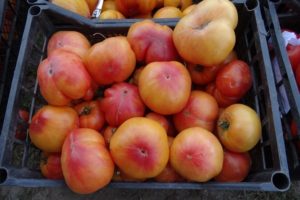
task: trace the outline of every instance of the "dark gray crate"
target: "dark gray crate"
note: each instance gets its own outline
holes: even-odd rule
[[[15,138],[14,134],[19,123],[17,116],[17,111],[23,100],[30,102],[30,117],[39,108],[44,101],[39,93],[35,73],[39,63],[45,56],[47,42],[51,34],[59,30],[76,30],[82,32],[93,43],[103,40],[103,36],[108,37],[116,35],[126,35],[132,22],[127,21],[117,22],[94,23],[90,20],[82,20],[72,13],[57,9],[53,9],[52,5],[39,5],[31,8],[29,12],[11,90],[0,141],[0,185],[15,185],[27,187],[45,187],[65,185],[63,181],[46,180],[41,175],[39,169],[40,151],[32,145],[28,136],[25,141],[20,141]],[[261,140],[250,153],[253,161],[251,172],[245,181],[240,183],[221,183],[212,181],[205,183],[158,183],[150,180],[142,183],[112,182],[107,186],[112,188],[159,189],[207,189],[238,190],[275,191],[286,191],[290,186],[290,182],[279,109],[275,84],[271,65],[266,36],[267,34],[261,14],[260,6],[257,1],[250,0],[245,2],[235,2],[239,16],[239,24],[236,30],[237,40],[235,48],[239,58],[249,63],[254,80],[253,87],[242,101],[256,110],[262,121],[263,132]],[[159,20],[158,22],[172,27],[176,26],[176,20]]]
[[[276,85],[278,92],[282,86],[285,89],[291,109],[287,113],[282,103],[280,104],[282,117],[282,124],[284,132],[290,175],[293,180],[300,180],[300,151],[295,144],[300,141],[300,95],[292,69],[287,53],[281,33],[281,29],[288,29],[296,31],[300,34],[300,1],[294,0],[274,2],[264,0],[263,3],[263,14],[265,19],[265,23],[268,33],[267,37],[271,43],[273,48],[274,59],[277,59],[279,65],[280,73],[282,77],[282,81],[278,82]],[[290,124],[293,119],[297,125],[297,136],[293,136],[291,133],[291,129]],[[279,102],[282,102],[282,99],[279,95]]]

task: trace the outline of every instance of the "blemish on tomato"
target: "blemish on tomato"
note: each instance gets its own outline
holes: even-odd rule
[[[30,129],[31,133],[33,133],[40,134],[45,126],[46,126],[47,120],[43,115],[38,115],[37,117],[33,119],[32,123],[30,125]]]

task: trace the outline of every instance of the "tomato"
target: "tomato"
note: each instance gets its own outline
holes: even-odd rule
[[[27,110],[23,109],[19,109],[19,113],[18,111],[19,116],[24,122],[28,122],[29,118],[29,112]]]
[[[87,101],[91,101],[94,97],[97,90],[98,90],[98,86],[96,82],[93,80],[91,82],[91,86],[89,90],[88,88],[88,90],[83,98],[83,100]]]
[[[219,138],[222,144],[229,150],[236,152],[244,152],[248,151],[254,147],[258,142],[261,137],[262,128],[261,127],[261,122],[257,114],[253,109],[248,106],[241,104],[233,104],[225,109],[221,114],[218,120],[218,130],[217,130]]]
[[[151,178],[157,176],[166,166],[169,159],[169,151],[168,138],[165,129],[157,122],[153,120],[143,117],[135,117],[125,121],[125,122],[121,124],[113,135],[110,142],[110,152],[116,165],[120,168],[122,176],[122,172],[134,179],[142,180],[146,178]]]
[[[217,121],[218,113],[218,105],[214,97],[207,93],[206,92],[194,90],[195,91],[192,91],[188,102],[186,106],[182,111],[178,113],[173,116],[173,121],[177,130],[181,131],[187,128],[194,127],[201,127],[206,129],[212,132],[214,130],[216,119]]]
[[[171,146],[170,157],[170,161],[172,166],[180,175],[188,180],[200,182],[206,182],[213,178],[221,172],[223,163],[223,149],[221,144],[215,135],[205,129],[198,127],[193,127],[184,130],[177,135],[174,140]]]
[[[57,153],[52,153],[47,155],[45,153],[40,163],[40,165],[41,171],[43,175],[44,176],[49,179],[64,179],[61,166],[61,155]]]
[[[243,153],[239,153],[231,152],[227,150],[224,150],[224,157],[222,170],[220,174],[214,178],[216,180],[220,182],[240,182],[244,180],[248,174],[250,170],[251,166],[251,158],[248,152]]]
[[[134,15],[151,13],[151,11],[155,8],[156,4],[156,0],[125,0],[127,1],[121,0],[115,0],[116,7],[121,13],[127,17],[136,16]]]
[[[298,67],[299,64],[300,66],[300,45],[298,46],[288,45],[286,49],[287,49],[287,53],[293,70],[295,72]]]
[[[90,128],[99,131],[103,126],[105,122],[104,115],[100,109],[100,106],[98,101],[87,101],[77,105],[74,107],[77,112],[79,116],[79,124],[80,128]]]
[[[192,81],[188,72],[184,65],[176,61],[172,61],[170,62],[153,62],[147,65],[142,71],[140,75],[139,82],[139,91],[142,99],[145,104],[153,111],[160,114],[165,115],[169,115],[177,113],[181,111],[185,106],[189,98],[191,89],[191,85]]]
[[[41,94],[44,98],[50,105],[61,106],[65,106],[69,105],[71,101],[83,98],[86,94],[90,88],[92,80],[84,64],[82,59],[77,55],[66,50],[58,48],[54,50],[50,55],[39,64],[37,72],[38,83]]]
[[[128,119],[134,117],[144,116],[145,106],[139,95],[138,89],[135,85],[123,82],[115,84],[111,87],[105,90],[104,97],[101,101],[101,108],[104,113],[106,120],[110,126],[118,126]]]
[[[15,134],[15,138],[19,140],[24,141],[26,138],[27,133],[26,135],[26,133],[28,125],[29,115],[28,111],[24,109],[19,109],[18,114],[18,122]]]
[[[90,49],[85,56],[84,62],[87,69],[91,76],[97,84],[102,85],[109,85],[115,83],[124,81],[128,79],[133,72],[136,65],[136,60],[135,55],[126,37],[122,36],[117,36],[115,37],[109,37],[104,40],[93,45]]]
[[[224,107],[223,108],[238,102],[239,100],[239,98],[231,97],[229,97],[222,95],[216,87],[215,82],[212,82],[206,86],[206,92],[207,92],[213,96],[217,102],[220,107]]]
[[[207,67],[199,65],[192,64],[188,64],[187,67],[191,76],[192,81],[194,84],[198,84],[203,85],[207,84],[215,80],[217,73],[221,67],[220,65],[210,66],[212,67]]]
[[[98,132],[92,129],[84,128],[79,129],[75,129],[70,132],[66,138],[63,145],[61,156],[61,161],[62,169],[65,181],[71,190],[77,193],[82,194],[87,194],[95,192],[100,189],[106,186],[111,181],[114,174],[114,164],[111,158],[110,154],[105,145],[104,137]]]
[[[216,87],[221,94],[227,97],[236,98],[242,98],[248,91],[251,88],[252,84],[252,78],[250,70],[248,64],[240,60],[234,60],[222,68],[217,75],[216,80]]]
[[[184,180],[175,170],[170,163],[168,163],[164,170],[157,176],[155,178],[156,181],[159,182],[179,182]]]
[[[207,84],[215,80],[216,77],[219,70],[225,65],[232,61],[237,59],[237,56],[235,52],[233,50],[220,65],[218,65],[207,67],[200,65],[190,64],[192,63],[187,64],[187,68],[191,76],[191,78],[194,84],[198,84],[203,85]]]
[[[213,95],[218,103],[220,107],[224,107],[224,108],[229,106],[233,104],[238,102],[241,99],[239,98],[233,97],[229,97],[222,94],[221,93],[217,88],[216,88]]]
[[[31,123],[29,127],[29,135],[32,143],[37,147],[42,150],[46,152],[61,152],[61,150],[64,140],[71,130],[78,128],[79,124],[79,120],[78,116],[76,112],[73,108],[69,107],[58,107],[46,105],[39,109],[34,115],[32,119]]]
[[[154,178],[157,182],[177,182],[185,180],[175,171],[175,170],[172,166],[169,159],[169,161],[167,165],[164,169],[159,175]],[[168,136],[168,141],[169,147],[170,149],[173,142],[175,138]]]
[[[106,127],[103,133],[104,139],[107,146],[109,146],[111,138],[117,129],[118,128],[114,127],[109,126],[107,127]]]
[[[216,88],[215,82],[210,82],[212,83],[207,84],[205,90],[206,92],[212,95],[213,95]]]
[[[138,87],[139,78],[141,73],[144,68],[144,66],[137,68],[134,72],[132,80],[133,84],[137,85]]]

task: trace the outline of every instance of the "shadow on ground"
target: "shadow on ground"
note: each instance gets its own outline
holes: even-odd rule
[[[187,190],[133,190],[111,189],[104,189],[97,192],[91,195],[78,195],[72,192],[66,188],[31,188],[9,187],[0,187],[0,199],[3,200],[41,200],[46,199],[61,200],[59,199],[68,200],[95,199],[99,200],[103,199],[108,200],[119,199],[142,200],[156,200],[160,199],[169,200],[195,199],[200,200],[210,200],[214,199],[221,200],[254,200],[252,199],[261,200],[300,200],[300,182],[294,182],[291,187],[290,190],[284,193],[257,192],[235,191],[225,191]]]

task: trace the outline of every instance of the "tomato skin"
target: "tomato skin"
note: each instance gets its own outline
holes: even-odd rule
[[[187,67],[188,70],[191,76],[192,82],[195,84],[204,85],[209,83],[215,80],[217,74],[221,67],[220,65],[210,66],[212,67],[207,67],[199,65],[192,64],[188,64]]]
[[[19,113],[18,111],[19,116],[24,122],[28,122],[29,118],[29,112],[27,110],[23,109],[19,109]]]
[[[87,101],[79,104],[74,107],[79,116],[79,127],[82,128],[90,128],[99,131],[103,126],[105,122],[104,115],[102,111],[100,110],[100,106],[99,101]]]
[[[134,117],[139,117],[144,116],[145,106],[139,94],[137,86],[125,82],[121,82],[113,85],[109,88],[104,91],[104,97],[101,101],[101,108],[104,113],[107,123],[111,126],[118,126],[128,119]]]
[[[183,110],[173,116],[173,121],[176,128],[179,132],[184,130],[185,129],[193,127],[201,127],[207,130],[212,132],[214,130],[216,119],[217,121],[218,114],[218,110],[219,110],[217,102],[214,97],[207,93],[202,91],[194,90],[191,93],[189,100],[187,104]]]
[[[208,84],[206,88],[206,92],[207,92],[213,96],[216,100],[219,106],[220,107],[224,108],[229,106],[233,104],[238,102],[239,100],[239,98],[232,97],[228,97],[221,94],[220,92],[216,87],[215,83],[213,82],[209,84]]]
[[[251,166],[251,158],[248,152],[242,153],[237,153],[229,151],[224,149],[224,157],[222,170],[220,174],[214,178],[216,181],[223,182],[240,182],[244,180],[248,174],[250,170]]]
[[[84,101],[90,101],[94,98],[95,94],[99,87],[97,83],[93,80],[91,82],[91,86],[89,90],[88,88],[88,90],[83,98]]]
[[[138,86],[139,78],[141,73],[144,68],[144,66],[143,66],[141,67],[140,67],[136,69],[135,69],[132,80],[132,83],[136,85],[137,86]]]
[[[173,168],[184,178],[191,181],[202,182],[206,182],[213,178],[221,172],[223,163],[223,148],[220,142],[215,135],[205,129],[198,127],[193,127],[184,130],[177,135],[174,140],[171,146],[170,155],[170,162]]]
[[[121,124],[113,135],[110,141],[110,152],[115,163],[120,168],[121,174],[124,173],[132,178],[137,179],[142,179],[151,178],[157,176],[165,167],[169,159],[169,153],[168,138],[165,129],[157,122],[153,120],[143,117],[134,117],[127,120]]]
[[[15,134],[15,138],[19,140],[24,141],[26,138],[27,133],[26,132],[28,127],[29,113],[27,110],[23,109],[19,109],[18,114],[18,122]]]
[[[161,126],[162,124],[162,126],[168,133],[169,127],[169,122],[165,116],[154,112],[149,112],[151,113],[148,113],[145,117],[149,119],[151,119],[158,122]]]
[[[105,145],[104,137],[98,132],[92,129],[84,128],[80,128],[78,129],[74,129],[69,133],[64,142],[61,155],[61,164],[65,182],[72,191],[81,194],[89,194],[95,192],[110,183],[114,173],[114,163],[108,150]]]
[[[189,72],[183,64],[176,61],[172,61],[168,62],[153,62],[147,65],[142,71],[140,75],[139,82],[139,91],[142,99],[147,106],[154,112],[164,115],[169,115],[177,113],[181,111],[185,106],[187,102],[190,95],[191,87],[192,83]]]
[[[250,69],[247,63],[244,62],[240,60],[234,60],[228,64],[223,67],[219,72],[216,78],[216,87],[221,94],[227,97],[234,98],[242,98],[248,91],[251,88],[252,84],[252,78]]]
[[[293,70],[295,72],[300,64],[300,45],[298,46],[288,45],[286,49],[287,49],[287,53]]]
[[[73,108],[65,106],[58,107],[56,106],[45,105],[36,112],[32,118],[29,128],[29,135],[32,143],[37,147],[43,151],[53,153],[57,152],[61,152],[62,146],[66,137],[69,133],[71,131],[79,126],[79,120],[77,112]]]
[[[118,10],[124,15],[127,17],[129,17],[134,16],[140,14],[144,14],[151,13],[151,11],[155,8],[156,4],[156,1],[154,0],[129,0],[125,1],[121,0],[116,0],[115,2],[117,10]]]
[[[179,175],[172,166],[169,162],[168,162],[167,166],[165,168],[159,175],[155,177],[155,180],[158,182],[170,183],[171,182],[180,182],[184,181],[184,178]]]
[[[187,66],[187,68],[191,76],[192,81],[194,84],[203,85],[210,83],[216,79],[217,74],[223,66],[237,59],[237,56],[235,52],[233,51],[232,51],[223,62],[219,65],[212,66],[208,67],[205,66],[188,63]]]
[[[52,153],[50,154],[44,154],[45,159],[42,159],[40,165],[41,171],[43,175],[44,176],[49,179],[64,179],[61,166],[61,155],[58,153]]]
[[[231,151],[236,152],[244,152],[248,151],[254,147],[258,142],[261,137],[262,128],[261,126],[261,122],[257,114],[253,109],[248,106],[241,104],[233,104],[225,109],[221,114],[218,120],[218,130],[217,130],[219,138],[224,147]]]

